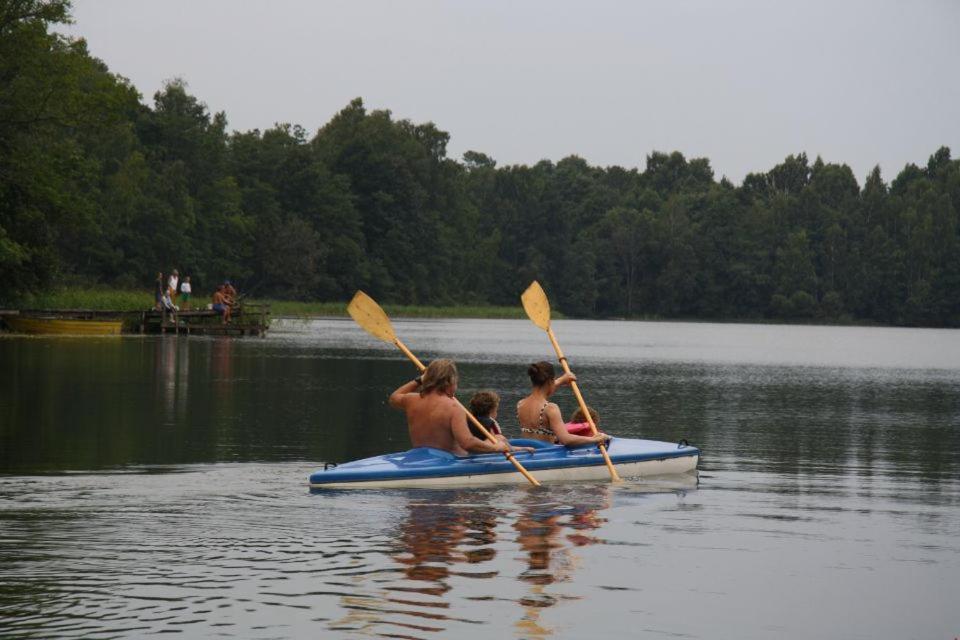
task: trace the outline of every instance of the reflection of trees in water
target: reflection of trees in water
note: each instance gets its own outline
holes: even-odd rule
[[[570,580],[578,565],[579,557],[574,551],[575,547],[590,545],[599,540],[588,533],[600,527],[605,521],[597,512],[610,506],[610,488],[607,484],[575,488],[568,500],[544,500],[546,496],[540,493],[529,493],[521,503],[521,512],[513,526],[518,532],[517,541],[526,554],[527,569],[520,574],[518,579],[530,585],[529,593],[518,600],[524,615],[515,625],[519,635],[525,638],[543,638],[553,635],[553,629],[542,624],[540,619],[542,610],[557,604],[557,598],[547,592],[546,588],[555,583]]]
[[[805,492],[803,477],[842,476],[856,468],[858,475],[883,477],[906,471],[936,488],[944,474],[957,474],[956,446],[945,446],[958,438],[955,426],[960,415],[956,376],[944,371],[827,366],[721,364],[705,363],[666,363],[606,368],[601,377],[590,374],[598,390],[592,396],[597,405],[607,407],[603,418],[616,424],[644,425],[643,433],[617,433],[655,439],[672,440],[681,435],[709,452],[710,466],[742,469],[743,460],[759,460],[764,471],[797,476],[797,491]],[[634,387],[646,390],[641,402],[617,389],[616,382],[629,379]],[[848,329],[833,335],[838,344],[858,345],[860,330]]]

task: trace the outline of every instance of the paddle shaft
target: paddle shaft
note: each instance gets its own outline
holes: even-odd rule
[[[580,391],[575,379],[570,383],[574,394],[594,436],[598,435],[598,431]],[[552,329],[548,325],[547,332],[548,336],[555,350],[559,360],[566,374],[572,373],[566,357],[563,353]],[[606,447],[603,443],[597,443],[613,481],[620,481],[620,478],[609,457]]]
[[[498,443],[496,439],[462,403],[458,399],[454,398],[464,411],[468,420],[476,427],[477,427],[487,440],[494,444]],[[504,452],[505,457],[514,465],[518,472],[522,475],[534,486],[540,486],[540,482],[529,473],[515,457],[512,452]],[[425,365],[413,354],[399,338],[395,338],[394,343],[415,365],[421,373],[426,369]]]

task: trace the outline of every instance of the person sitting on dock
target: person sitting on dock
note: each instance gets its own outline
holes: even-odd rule
[[[168,290],[163,293],[161,301],[161,310],[164,311],[175,314],[180,308],[176,305],[175,305],[170,295],[169,290]]]
[[[458,373],[454,361],[446,359],[432,361],[421,376],[397,388],[389,397],[389,403],[392,407],[404,411],[407,419],[410,439],[413,447],[433,447],[461,456],[473,453],[509,452],[512,447],[504,440],[499,440],[495,443],[475,437],[468,428],[464,410],[454,396],[458,383]]]
[[[220,284],[212,297],[212,309],[222,315],[222,323],[225,324],[230,322],[231,308],[224,293],[224,285]]]
[[[606,442],[610,437],[601,433],[595,436],[576,435],[569,433],[564,423],[559,407],[548,400],[558,387],[569,384],[577,379],[572,372],[556,378],[553,364],[542,361],[531,364],[527,369],[532,385],[531,393],[517,403],[517,415],[523,437],[569,446]]]
[[[226,304],[232,307],[236,306],[238,303],[238,295],[237,291],[233,286],[230,280],[225,280],[223,284],[223,290],[226,300]]]
[[[158,273],[158,284],[160,299],[158,311],[170,313],[174,315],[174,321],[176,321],[176,312],[180,310],[176,305],[173,290],[168,283],[164,284],[162,273]],[[170,275],[170,283],[177,276]]]

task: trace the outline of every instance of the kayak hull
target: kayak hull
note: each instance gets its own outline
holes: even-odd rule
[[[310,476],[310,487],[315,488],[384,488],[478,486],[526,483],[525,479],[502,454],[485,454],[458,458],[447,452],[427,447],[422,447],[407,451],[364,459],[317,471]],[[688,445],[646,440],[615,438],[609,444],[608,452],[620,476],[625,479],[677,475],[695,472],[699,459],[700,449]],[[597,447],[593,445],[571,448],[527,440],[511,440],[515,446],[535,446],[534,453],[517,453],[517,460],[542,483],[609,479],[609,472]]]

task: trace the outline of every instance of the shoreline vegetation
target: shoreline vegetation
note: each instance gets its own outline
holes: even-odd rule
[[[546,288],[554,309],[573,317],[708,321],[960,327],[960,163],[946,146],[933,150],[925,164],[908,163],[896,174],[882,176],[879,167],[860,177],[846,164],[795,152],[771,168],[748,173],[738,185],[715,173],[709,159],[650,149],[644,167],[596,166],[577,156],[506,167],[478,149],[448,157],[449,133],[433,123],[396,118],[389,110],[369,110],[358,96],[314,132],[290,122],[248,131],[231,130],[226,112],[214,112],[179,79],[168,80],[150,99],[88,52],[85,40],[57,34],[51,27],[70,21],[70,0],[32,0],[8,5],[0,47],[0,306],[10,306],[32,294],[39,302],[80,286],[117,292],[106,306],[152,307],[150,292],[158,272],[189,275],[198,294],[229,278],[252,298],[282,300],[348,300],[358,288],[371,292],[392,311],[424,317],[513,317],[518,295],[535,278]],[[310,315],[340,313],[338,305],[277,303],[278,314]]]
[[[42,293],[23,296],[5,308],[27,310],[53,310],[140,311],[153,308],[153,294],[147,290],[125,290],[90,287],[69,287]],[[418,305],[384,304],[383,309],[393,318],[453,319],[527,319],[518,297],[517,306],[477,305]],[[662,317],[654,315],[614,316],[596,318],[571,317],[553,309],[553,319],[582,319],[620,321],[712,323],[735,324],[842,326],[898,326],[853,318],[809,319],[798,321],[764,318],[728,318]],[[249,304],[270,304],[271,318],[304,319],[331,317],[349,317],[347,310],[348,301],[297,301],[250,297],[243,300]],[[193,298],[191,308],[195,310],[206,308],[209,296],[202,294]]]
[[[460,319],[525,319],[526,315],[519,303],[517,307],[484,305],[453,305],[449,306],[385,304],[381,305],[391,318]],[[347,310],[347,302],[304,302],[256,299],[252,302],[271,305],[271,317],[281,318],[306,319],[324,317],[349,317]]]
[[[106,311],[139,311],[154,308],[153,294],[147,290],[125,290],[79,287],[72,287],[20,297],[10,308],[28,310],[76,309]],[[526,317],[518,298],[516,307],[488,305],[412,305],[384,304],[384,309],[393,317],[426,318],[477,318],[522,319]],[[348,301],[293,301],[250,297],[242,300],[251,304],[270,304],[272,318],[348,317],[347,308]],[[202,295],[191,299],[191,309],[204,309],[209,301],[209,296]]]

